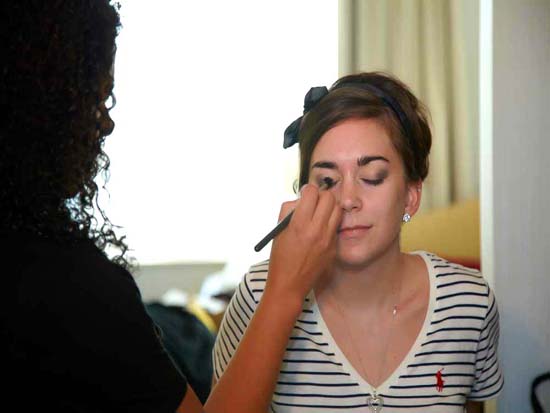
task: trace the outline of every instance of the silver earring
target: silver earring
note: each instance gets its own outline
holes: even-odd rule
[[[406,213],[403,216],[402,220],[404,223],[408,223],[411,219],[411,218],[410,214]]]

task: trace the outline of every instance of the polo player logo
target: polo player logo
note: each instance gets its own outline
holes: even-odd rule
[[[436,373],[436,388],[438,392],[441,392],[443,389],[445,381],[443,380],[443,376],[442,374],[443,368]]]

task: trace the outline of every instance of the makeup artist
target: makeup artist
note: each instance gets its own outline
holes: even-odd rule
[[[301,200],[283,205],[280,221],[296,208],[288,226],[274,239],[270,260],[252,266],[239,286],[225,314],[214,350],[214,390],[210,403],[223,396],[234,401],[218,412],[360,412],[455,413],[483,411],[481,401],[496,397],[504,385],[497,357],[499,328],[495,296],[479,272],[450,262],[426,251],[402,253],[399,243],[401,227],[412,219],[420,206],[423,182],[428,173],[428,157],[432,139],[425,109],[405,84],[391,76],[380,73],[364,73],[342,77],[328,90],[323,87],[312,88],[305,97],[304,115],[292,123],[285,132],[284,147],[299,143]]]
[[[119,27],[118,9],[105,0],[19,0],[0,2],[0,42],[3,46],[0,70],[0,249],[2,268],[1,346],[1,367],[3,378],[3,405],[12,411],[97,412],[201,412],[202,406],[163,348],[152,321],[146,313],[137,287],[129,271],[125,240],[116,236],[108,219],[98,226],[93,215],[94,210],[101,212],[95,202],[98,189],[94,179],[98,172],[108,172],[109,160],[102,148],[105,139],[114,128],[106,103],[112,98],[115,40]],[[119,253],[110,260],[105,253],[108,248]]]

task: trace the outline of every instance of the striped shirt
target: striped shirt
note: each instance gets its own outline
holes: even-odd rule
[[[494,294],[478,271],[452,263],[427,252],[414,252],[423,258],[428,268],[430,283],[430,298],[425,320],[417,339],[402,362],[388,379],[376,389],[385,402],[382,412],[439,413],[462,413],[467,400],[480,401],[496,397],[504,385],[497,357],[499,330],[499,316]],[[367,397],[371,395],[371,387],[357,372],[346,358],[330,334],[317,305],[314,294],[310,293],[305,299],[302,312],[297,319],[287,345],[271,404],[271,411],[300,413],[339,412],[351,413],[368,412]],[[214,375],[219,379],[235,351],[260,300],[265,286],[269,261],[252,266],[238,287],[226,311],[213,349]]]

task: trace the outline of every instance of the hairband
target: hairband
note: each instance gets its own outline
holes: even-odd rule
[[[308,112],[325,96],[330,92],[325,86],[321,87],[312,87],[307,93],[304,99],[304,108],[303,115],[298,118],[294,121],[285,129],[283,145],[285,149],[293,145],[298,142],[298,138],[300,125],[304,115]],[[342,83],[331,90],[344,87],[350,87],[361,88],[367,90],[379,98],[394,112],[403,128],[405,135],[409,140],[412,137],[410,125],[407,117],[396,100],[381,89],[373,85],[366,83]]]

